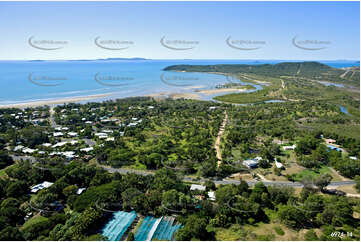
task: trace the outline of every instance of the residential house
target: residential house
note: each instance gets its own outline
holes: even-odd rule
[[[282,148],[285,150],[293,150],[297,147],[296,146],[294,143],[292,146],[283,146]]]
[[[54,183],[49,182],[45,181],[44,182],[37,185],[31,187],[31,192],[34,193],[38,192],[38,191],[43,189],[46,188],[47,188],[54,184]]]

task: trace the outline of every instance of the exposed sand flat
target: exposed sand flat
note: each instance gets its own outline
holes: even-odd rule
[[[200,100],[200,96],[198,94],[192,93],[172,93],[168,95],[170,98],[174,99],[178,99],[182,98],[187,99],[191,99]]]
[[[176,93],[166,92],[162,92],[160,93],[156,93],[144,95],[144,96],[156,98],[167,97],[174,99],[178,99],[182,98],[187,99],[192,99],[199,100],[200,98],[200,96],[198,94],[194,93]]]
[[[205,86],[204,85],[201,85],[197,86],[193,86],[182,88],[186,90],[190,89],[194,89],[205,88]]]
[[[235,88],[218,88],[220,89],[215,89],[203,90],[197,91],[200,93],[208,95],[220,93],[227,92],[243,92],[247,90],[248,89],[240,88],[241,89]]]
[[[162,92],[160,93],[154,93],[145,95],[143,96],[150,97],[160,97],[165,96],[169,94],[169,92]]]
[[[48,105],[57,104],[69,103],[73,102],[77,102],[95,99],[111,96],[114,93],[109,93],[105,94],[99,94],[86,96],[80,97],[76,97],[64,98],[52,100],[46,100],[36,101],[24,103],[8,104],[4,105],[0,105],[0,108],[20,108],[35,107]]]
[[[252,80],[255,82],[261,84],[270,84],[270,82],[258,80]]]

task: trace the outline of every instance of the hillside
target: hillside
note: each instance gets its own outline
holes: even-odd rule
[[[342,75],[349,70],[338,69],[318,62],[282,62],[284,63],[272,64],[253,65],[241,64],[211,65],[177,65],[169,66],[164,69],[166,71],[175,71],[198,72],[214,72],[230,74],[243,73],[254,74],[274,77],[287,76],[299,76],[321,80],[344,81],[348,81],[353,84],[359,86],[359,72],[356,72],[352,75]]]

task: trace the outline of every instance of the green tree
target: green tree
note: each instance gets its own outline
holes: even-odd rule
[[[78,189],[79,188],[75,185],[70,185],[66,187],[63,190],[63,194],[67,197],[72,196],[70,195],[75,195],[75,194]]]
[[[205,218],[201,218],[194,214],[191,215],[187,217],[186,223],[183,228],[179,230],[176,235],[176,240],[209,240],[212,238],[212,234],[208,232],[206,228],[208,224],[208,222]]]
[[[280,205],[278,211],[278,215],[281,221],[286,225],[292,228],[297,229],[304,227],[307,221],[306,221],[304,212],[300,209],[298,209],[295,207],[287,205]]]
[[[212,191],[216,190],[216,186],[214,182],[210,180],[208,180],[203,184],[206,186],[206,190],[209,191],[214,190]]]
[[[27,194],[29,190],[29,189],[25,181],[14,181],[7,187],[6,192],[7,197],[13,197],[17,198]]]
[[[330,183],[332,179],[332,176],[330,174],[326,173],[321,175],[315,180],[315,184],[322,192],[326,186],[327,187]]]
[[[8,155],[6,151],[2,150],[0,150],[0,169],[2,169],[8,166],[13,164],[14,162],[12,158]]]
[[[23,241],[24,239],[20,231],[15,227],[7,226],[7,227],[0,231],[0,241]]]
[[[304,238],[307,241],[318,241],[319,239],[316,234],[314,230],[312,229],[310,230],[309,230],[305,233]]]
[[[12,225],[14,225],[19,221],[21,220],[24,215],[24,213],[19,207],[21,202],[14,198],[7,198],[1,202],[0,209],[0,215],[4,217],[2,218],[6,218],[6,222]]]

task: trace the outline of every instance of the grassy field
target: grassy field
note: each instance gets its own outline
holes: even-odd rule
[[[297,241],[304,240],[304,235],[307,230],[303,229],[304,230],[297,231],[290,229],[283,225],[277,222],[272,222],[267,224],[265,223],[260,223],[253,225],[243,225],[245,226],[237,225],[233,225],[229,228],[215,228],[214,230],[216,234],[216,240],[228,241],[232,241],[249,240],[247,241],[256,240],[265,240],[288,241]],[[320,231],[316,231],[316,233],[320,234]]]
[[[322,174],[329,174],[334,178],[331,180],[336,181],[341,181],[341,179],[337,176],[326,166],[323,166],[317,169],[305,169],[297,173],[293,173],[296,174],[295,179],[297,181],[302,181],[304,178],[309,177],[316,178]]]

